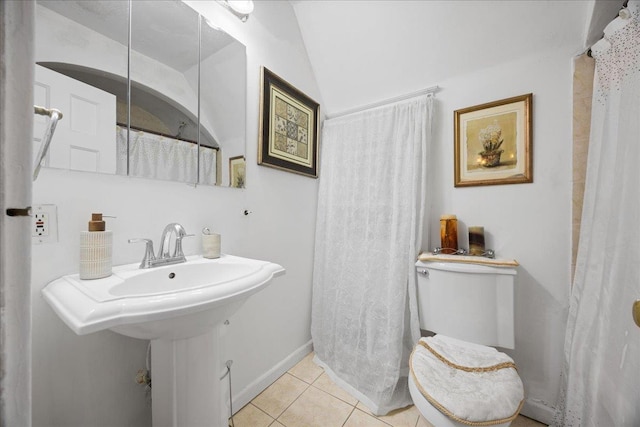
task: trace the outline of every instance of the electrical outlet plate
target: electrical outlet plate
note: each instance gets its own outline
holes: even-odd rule
[[[41,205],[34,205],[32,208],[32,244],[54,243],[58,242],[57,211],[56,205],[50,204],[45,204]]]

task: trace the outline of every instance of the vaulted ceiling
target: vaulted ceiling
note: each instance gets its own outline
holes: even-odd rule
[[[603,27],[615,17],[622,4],[622,0],[543,0],[521,1],[436,0],[408,1],[290,0],[296,14],[309,57],[321,91],[326,113],[331,114],[369,103],[436,85],[442,80],[547,51],[561,49],[567,52],[569,57],[583,52],[601,36]]]

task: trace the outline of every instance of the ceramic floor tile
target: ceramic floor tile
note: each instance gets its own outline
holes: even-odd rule
[[[546,425],[532,419],[520,415],[512,422],[511,426],[514,427],[539,427],[546,426]]]
[[[430,423],[423,417],[420,414],[416,427],[435,427]]]
[[[311,353],[276,381],[234,416],[235,427],[370,427],[435,427],[418,413],[418,409],[413,405],[393,412],[385,416],[375,417],[367,407],[334,383],[322,369],[312,361],[315,353]],[[541,423],[523,416],[518,416],[512,423],[512,427],[543,427]]]
[[[372,411],[365,405],[361,402],[358,402],[356,406],[356,408],[361,410],[367,414],[372,415],[373,415]]]
[[[414,405],[410,405],[410,406],[396,410],[384,416],[377,416],[376,418],[394,427],[415,427],[420,413]],[[362,402],[358,402],[356,408],[371,416],[375,416]]]
[[[316,365],[313,361],[314,353],[310,353],[297,364],[288,371],[289,373],[302,380],[310,384],[314,382],[324,371],[320,366]]]
[[[511,427],[542,427],[546,425],[536,421],[520,415],[512,422]],[[435,427],[423,418],[425,417],[420,416],[419,417],[418,423],[416,427]]]
[[[377,418],[394,427],[415,427],[418,420],[420,414],[417,408],[413,405],[393,411],[385,416],[381,416],[377,417]]]
[[[354,409],[354,407],[314,387],[309,387],[277,420],[286,427],[341,427]]]
[[[250,402],[275,419],[309,387],[307,383],[287,373],[286,373],[277,380]]]
[[[312,385],[317,388],[326,392],[353,406],[355,406],[359,401],[332,381],[330,377],[326,373],[322,373],[322,375],[315,380]]]
[[[234,427],[266,427],[272,425],[274,419],[250,403],[249,403],[234,415],[233,419]]]
[[[344,425],[344,427],[389,427],[389,425],[374,417],[361,411],[362,410],[355,409],[351,414]]]

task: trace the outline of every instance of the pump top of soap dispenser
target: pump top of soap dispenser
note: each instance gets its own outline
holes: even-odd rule
[[[105,220],[104,222],[102,213],[92,213],[91,217],[91,221],[89,221],[88,226],[88,231],[93,232],[101,231],[105,231]]]

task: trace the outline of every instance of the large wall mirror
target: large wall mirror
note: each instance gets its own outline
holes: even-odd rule
[[[36,11],[36,74],[34,104],[61,110],[65,116],[59,123],[43,166],[48,167],[211,185],[231,185],[230,164],[238,165],[238,159],[244,159],[246,142],[245,130],[246,112],[246,48],[239,42],[210,23],[181,1],[38,0]],[[36,116],[34,128],[34,152],[38,151],[40,138],[46,124],[43,118]],[[242,187],[245,182],[243,175],[233,186]]]

